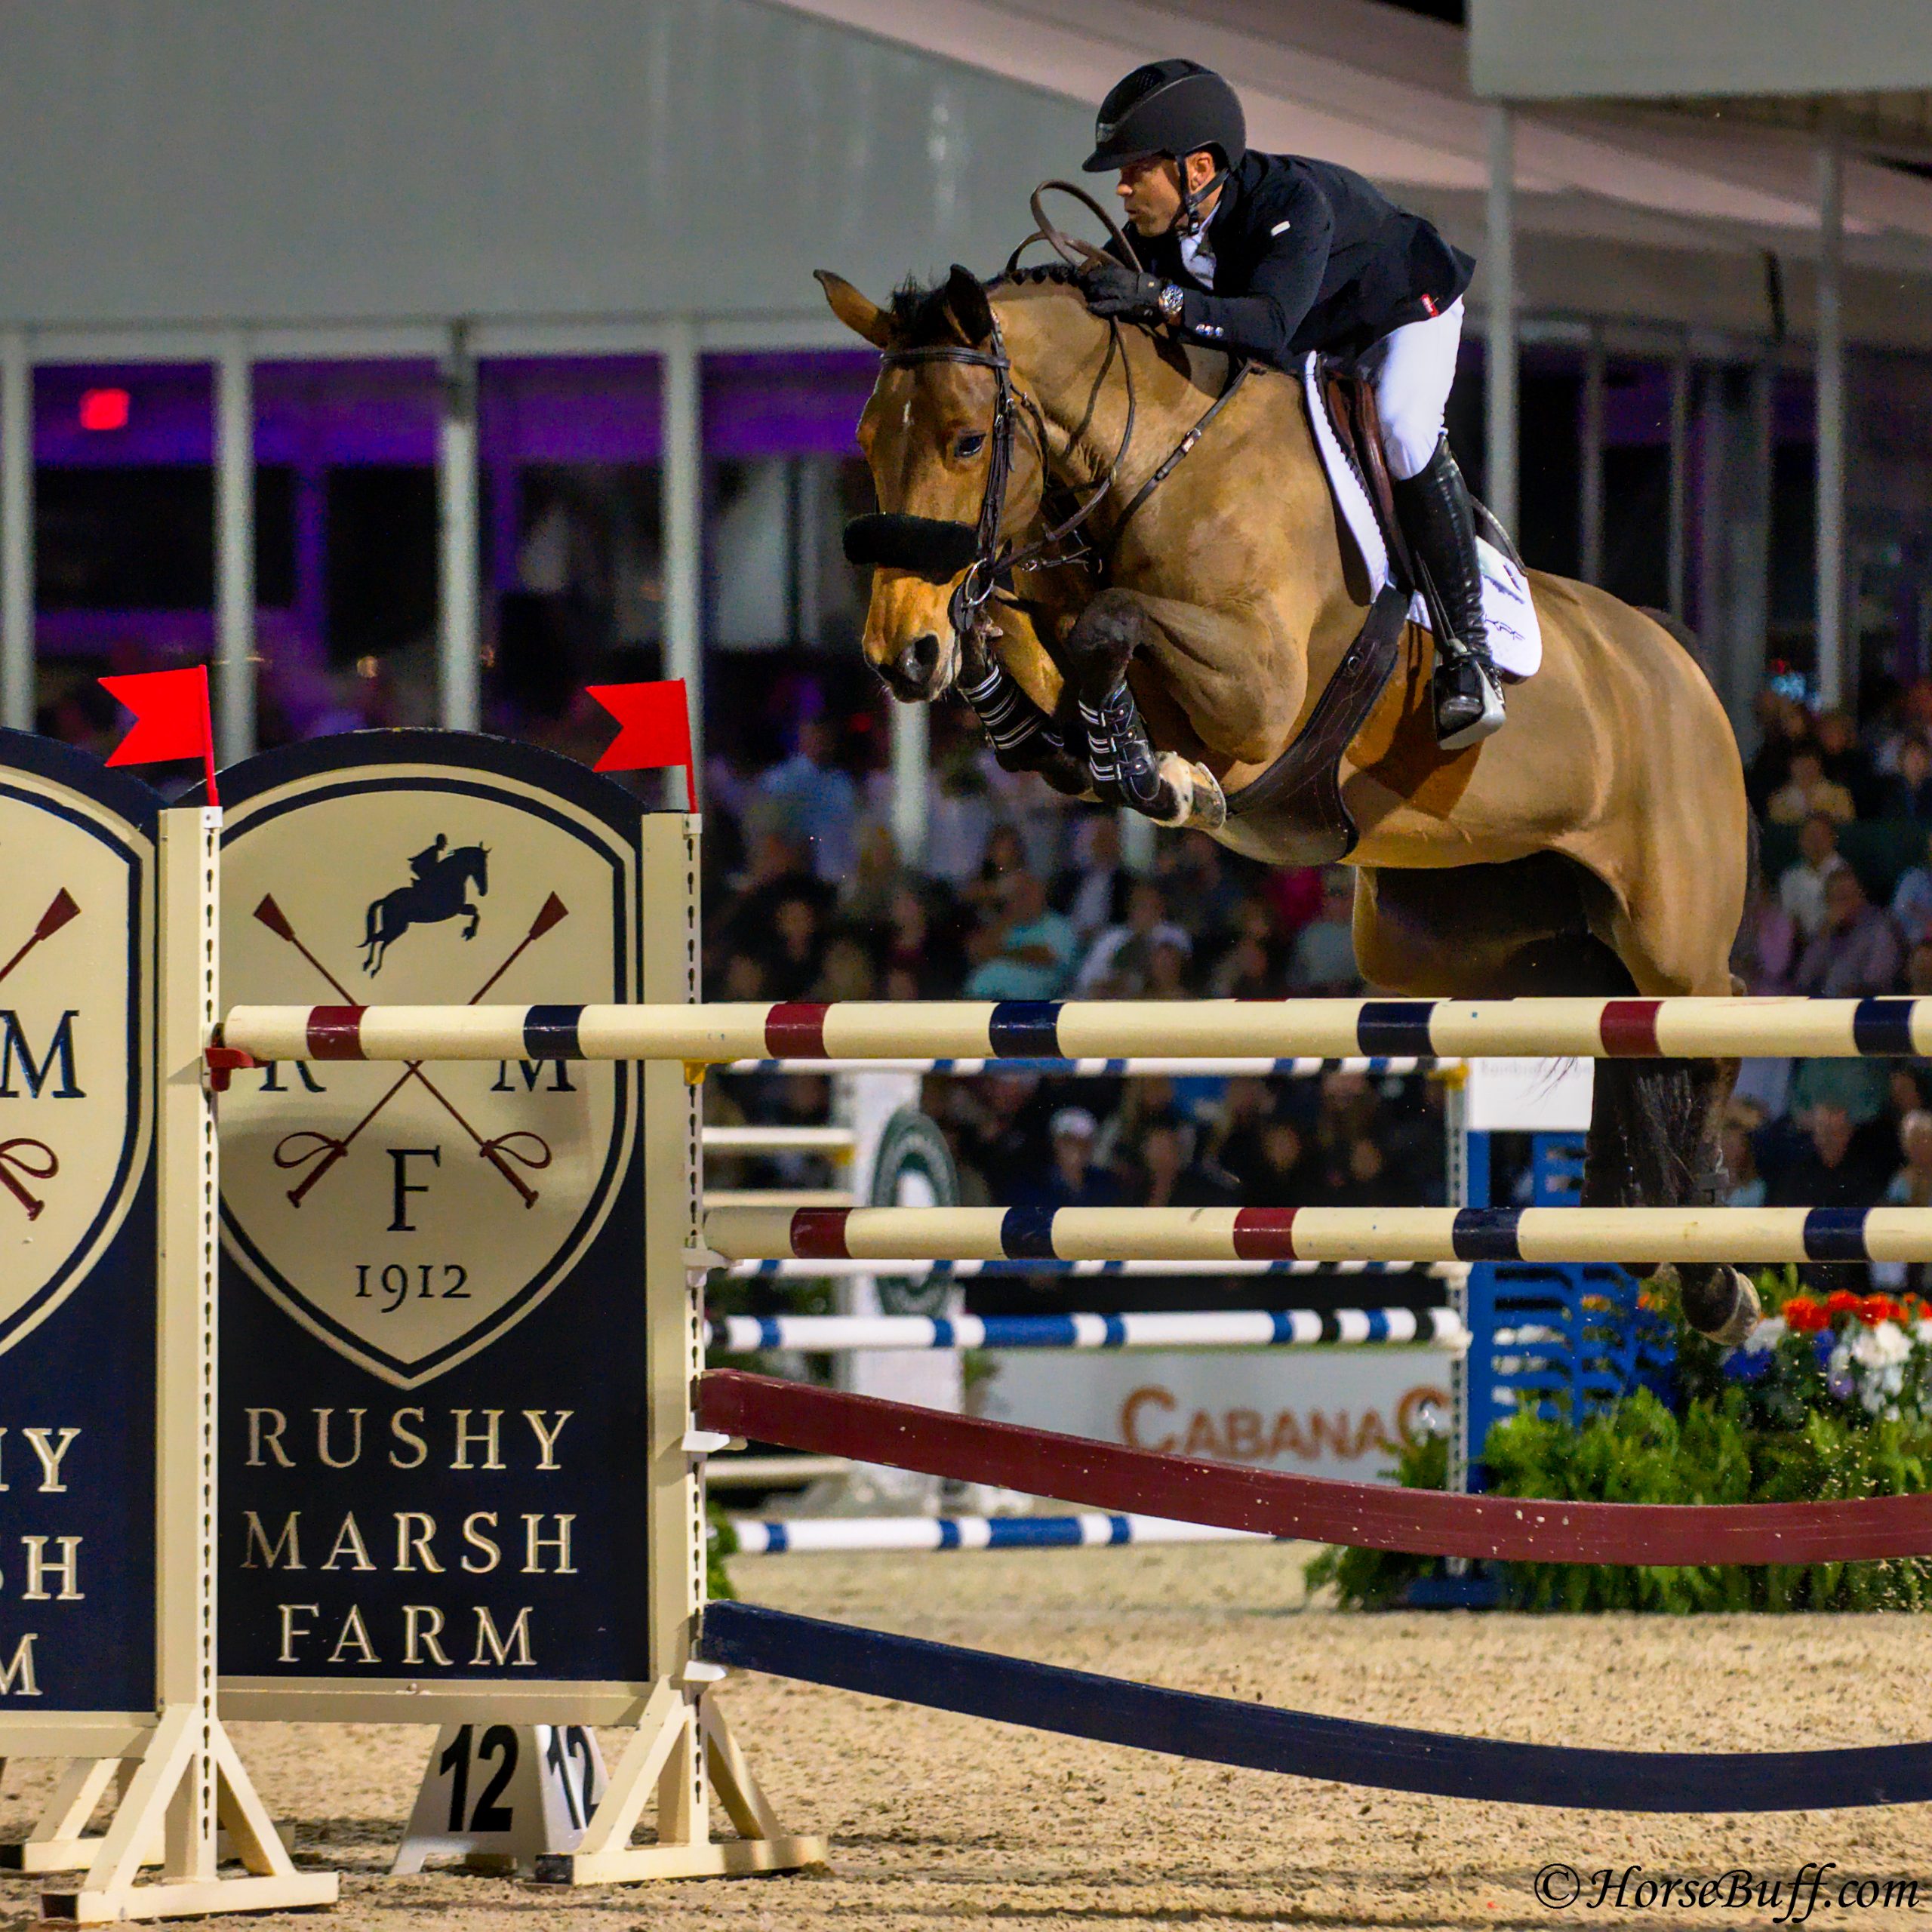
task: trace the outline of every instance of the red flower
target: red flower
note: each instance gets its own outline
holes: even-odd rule
[[[1812,1297],[1796,1294],[1786,1302],[1781,1312],[1789,1328],[1798,1334],[1817,1333],[1829,1325],[1829,1318],[1824,1308]]]
[[[1903,1314],[1897,1302],[1881,1294],[1875,1294],[1864,1298],[1858,1309],[1859,1319],[1867,1326],[1874,1327],[1887,1320],[1901,1321]]]
[[[1841,1290],[1834,1292],[1828,1297],[1824,1304],[1825,1311],[1829,1316],[1857,1315],[1860,1312],[1861,1298],[1847,1291]]]

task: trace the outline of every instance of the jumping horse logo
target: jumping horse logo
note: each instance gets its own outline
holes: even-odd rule
[[[365,921],[364,971],[372,977],[379,971],[388,947],[413,925],[461,917],[467,921],[462,937],[473,940],[480,924],[480,911],[469,900],[469,889],[473,884],[479,896],[488,896],[488,848],[480,844],[448,849],[447,836],[439,832],[432,844],[408,860],[414,881],[384,894],[369,905]]]

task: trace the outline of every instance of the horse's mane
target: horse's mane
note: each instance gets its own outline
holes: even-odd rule
[[[893,292],[891,302],[891,320],[894,340],[906,348],[923,347],[958,340],[958,330],[947,303],[946,283],[925,284],[910,277]],[[989,291],[1005,286],[1073,283],[1077,272],[1068,264],[1056,261],[1011,268],[983,284]]]

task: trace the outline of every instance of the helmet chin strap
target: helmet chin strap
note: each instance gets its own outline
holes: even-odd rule
[[[1198,232],[1208,218],[1208,212],[1202,209],[1201,204],[1211,199],[1227,180],[1232,171],[1226,167],[1217,171],[1198,191],[1189,192],[1185,186],[1184,162],[1182,165],[1181,206],[1174,224],[1174,232],[1182,237],[1190,237]]]

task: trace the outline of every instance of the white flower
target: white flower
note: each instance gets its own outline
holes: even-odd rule
[[[1908,1360],[1911,1353],[1911,1343],[1897,1324],[1887,1319],[1870,1327],[1862,1327],[1855,1334],[1851,1343],[1851,1355],[1862,1367],[1876,1369],[1888,1367]]]
[[[1743,1352],[1748,1355],[1756,1355],[1771,1352],[1788,1332],[1787,1325],[1782,1317],[1774,1317],[1761,1320],[1742,1344]],[[1932,1331],[1932,1321],[1924,1325]]]

